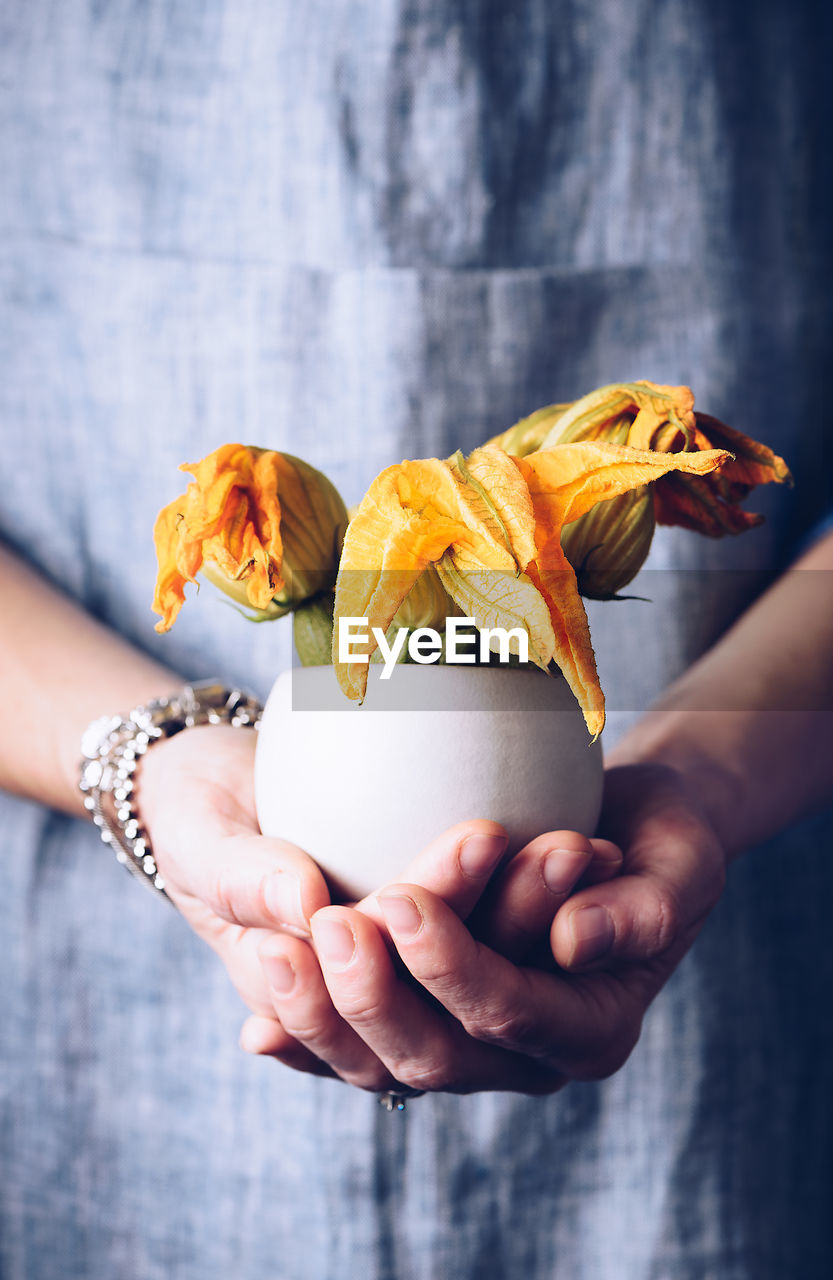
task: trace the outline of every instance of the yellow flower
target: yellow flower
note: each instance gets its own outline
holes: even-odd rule
[[[335,489],[320,472],[288,454],[227,443],[199,462],[180,467],[194,476],[184,495],[167,505],[158,515],[154,532],[159,567],[153,609],[163,617],[156,630],[169,631],[185,599],[184,587],[201,571],[238,603],[246,604],[265,617],[277,617],[333,583],[346,521],[346,509]]]
[[[661,454],[607,443],[586,441],[556,446],[513,460],[526,481],[535,514],[535,560],[525,570],[548,603],[555,639],[554,658],[580,704],[591,733],[596,737],[604,725],[604,700],[597,674],[589,627],[574,570],[562,549],[562,530],[601,503],[656,481],[669,472],[679,470],[703,475],[724,464],[729,455],[719,449],[692,454]]]
[[[599,599],[611,599],[637,574],[648,555],[656,524],[678,524],[710,536],[741,532],[760,523],[763,517],[744,511],[739,504],[758,483],[791,481],[785,462],[766,447],[704,414],[694,413],[694,395],[687,386],[667,386],[645,381],[599,387],[572,404],[551,406],[535,411],[495,440],[518,457],[559,444],[597,440],[658,452],[695,452],[719,447],[732,454],[720,468],[705,475],[675,470],[660,477],[648,490],[627,493],[604,502],[564,529],[562,546],[578,577],[581,595]]]
[[[479,481],[467,482],[454,462],[429,459],[403,462],[388,468],[375,478],[348,527],[336,585],[333,659],[341,686],[350,698],[361,699],[367,686],[367,663],[338,663],[338,620],[342,617],[367,617],[369,633],[375,627],[385,632],[420,575],[431,565],[437,565],[453,547],[459,568],[501,570],[515,576],[518,567],[507,532]],[[509,457],[493,451],[505,478],[517,491],[517,504],[511,515],[514,529],[525,525],[526,550],[533,548],[531,503]],[[443,587],[459,602],[440,572]],[[369,654],[377,647],[371,640]]]
[[[485,446],[465,459],[407,461],[387,469],[373,482],[348,528],[336,587],[333,659],[341,687],[350,698],[361,699],[367,686],[367,663],[338,661],[338,620],[343,617],[367,617],[369,626],[386,632],[400,605],[421,574],[433,563],[453,602],[482,627],[526,627],[531,658],[544,668],[554,659],[581,705],[591,734],[598,735],[604,723],[604,699],[598,682],[587,620],[574,573],[561,548],[561,528],[589,511],[596,503],[641,486],[677,468],[703,475],[726,461],[727,453],[715,450],[691,455],[661,454],[591,441],[539,451],[523,459],[513,458],[497,447]]]
[[[645,381],[601,387],[567,408],[553,423],[541,447],[582,440],[607,440],[640,449],[662,452],[691,452],[720,448],[733,455],[718,470],[704,476],[673,472],[661,478],[652,488],[654,516],[658,524],[680,525],[712,537],[742,532],[762,522],[763,516],[744,511],[739,504],[757,484],[791,482],[791,475],[783,459],[758,442],[707,415],[694,412],[694,394],[687,386],[664,386]],[[615,509],[604,516],[606,529],[611,530],[617,515]],[[623,504],[622,512],[631,522],[633,513]],[[645,524],[651,522],[645,506]],[[630,524],[635,534],[645,534]]]

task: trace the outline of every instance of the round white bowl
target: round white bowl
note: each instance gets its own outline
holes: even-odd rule
[[[333,666],[294,668],[278,677],[266,705],[258,736],[255,781],[258,818],[264,834],[280,836],[302,847],[320,864],[340,892],[358,899],[398,877],[421,849],[446,828],[466,819],[487,818],[504,824],[514,853],[533,837],[550,830],[573,829],[594,834],[603,793],[601,743],[591,744],[581,712],[565,680],[531,669],[403,664],[394,667],[389,680],[381,680],[382,666],[370,664],[367,696],[361,706],[352,702],[339,690]]]

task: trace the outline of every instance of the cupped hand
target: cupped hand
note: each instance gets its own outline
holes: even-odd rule
[[[244,1001],[254,1013],[272,1014],[272,1000],[256,948],[277,931],[309,938],[309,917],[331,901],[325,880],[316,863],[295,844],[261,835],[255,811],[253,780],[256,733],[221,725],[195,727],[157,744],[143,758],[137,777],[138,806],[169,895],[194,930],[218,952]]]
[[[608,771],[601,830],[611,841],[584,842],[574,833],[558,833],[560,849],[541,837],[497,874],[487,893],[485,879],[462,905],[413,878],[390,886],[356,908],[327,906],[312,916],[313,947],[295,939],[271,937],[260,949],[280,1027],[311,1055],[307,1062],[284,1051],[265,1019],[251,1019],[245,1033],[246,1046],[308,1070],[337,1076],[364,1089],[385,1090],[400,1083],[413,1088],[464,1093],[493,1088],[535,1094],[554,1092],[569,1080],[607,1077],[625,1062],[638,1038],[645,1010],[692,942],[722,890],[726,861],[713,829],[680,775],[659,765],[632,765]],[[541,936],[549,936],[549,970],[536,961]],[[563,872],[553,895],[544,871],[551,863]]]

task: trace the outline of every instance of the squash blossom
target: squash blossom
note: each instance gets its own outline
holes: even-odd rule
[[[636,575],[650,550],[655,524],[680,525],[712,537],[741,532],[760,523],[763,518],[738,506],[756,484],[792,481],[786,463],[771,450],[709,416],[694,412],[694,395],[688,386],[665,386],[645,381],[600,387],[574,403],[541,408],[505,433],[506,449],[523,457],[537,438],[539,448],[585,440],[604,440],[654,452],[689,452],[721,448],[733,455],[718,469],[703,476],[683,471],[669,472],[641,494],[630,493],[604,503],[564,530],[562,547],[577,573],[581,593],[589,598],[611,599]]]
[[[639,488],[676,469],[704,476],[726,461],[729,455],[720,449],[683,454],[660,453],[601,442],[582,442],[541,450],[519,459],[492,445],[477,449],[467,458],[408,460],[386,469],[375,479],[347,529],[335,593],[333,660],[341,687],[350,698],[361,700],[367,687],[367,663],[338,661],[338,622],[341,617],[366,617],[369,632],[374,626],[386,631],[408,593],[429,566],[434,565],[445,590],[459,608],[482,628],[525,628],[532,660],[546,669],[552,661],[561,669],[580,705],[591,733],[596,737],[604,724],[604,701],[598,679],[588,625],[575,574],[561,547],[562,527],[582,517],[599,502]]]
[[[185,599],[184,588],[200,571],[235,601],[252,609],[258,619],[278,617],[333,585],[347,519],[346,508],[334,487],[321,473],[296,457],[268,450],[227,443],[196,464],[183,464],[180,469],[194,475],[184,495],[164,507],[157,518],[154,533],[159,568],[152,609],[162,616],[155,629],[164,632],[171,628]]]

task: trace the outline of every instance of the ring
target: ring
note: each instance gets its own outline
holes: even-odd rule
[[[425,1091],[411,1088],[401,1084],[397,1089],[385,1091],[379,1094],[378,1100],[380,1105],[388,1112],[399,1111],[404,1111],[408,1099],[424,1096]]]

